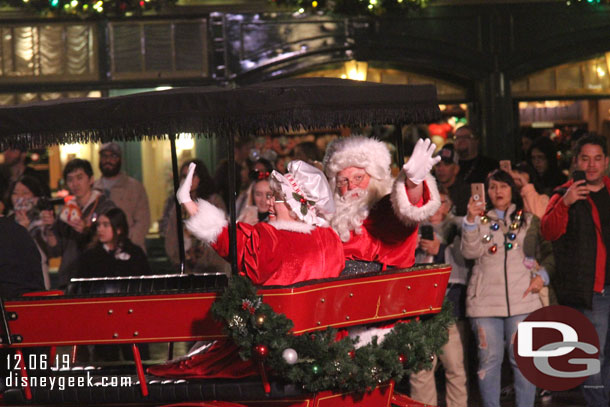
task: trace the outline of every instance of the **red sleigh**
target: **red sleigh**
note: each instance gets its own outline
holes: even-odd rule
[[[194,394],[223,399],[225,404],[190,404],[195,405],[261,405],[277,395],[272,405],[334,405],[334,398],[341,396],[343,405],[350,405],[355,399],[358,405],[388,405],[390,399],[397,405],[419,405],[406,397],[395,394],[392,383],[387,383],[368,393],[346,394],[323,392],[316,394],[302,394],[294,389],[274,388],[270,395],[264,393],[260,380],[236,383],[250,399],[241,399],[229,383],[212,380],[194,384],[179,380],[165,381],[145,376],[137,350],[137,344],[151,342],[210,340],[224,337],[221,324],[213,319],[209,309],[217,296],[216,291],[226,283],[225,275],[188,275],[184,276],[150,276],[115,279],[88,280],[72,286],[74,294],[45,297],[30,297],[5,301],[3,305],[4,327],[2,346],[19,350],[29,347],[104,344],[133,344],[139,384],[128,389],[112,390],[113,396],[105,395],[103,400],[121,402],[166,403],[170,401],[202,403]],[[440,312],[450,271],[450,266],[426,266],[402,270],[378,272],[327,280],[317,280],[286,287],[262,287],[258,292],[274,310],[289,317],[294,323],[293,333],[298,334],[334,327],[341,327],[389,321]],[[56,401],[58,396],[35,387],[6,393],[7,401],[32,400],[46,404]],[[87,389],[62,393],[62,402],[95,403],[94,392]],[[196,391],[178,391],[182,387],[202,387]],[[93,294],[102,290],[116,293]]]

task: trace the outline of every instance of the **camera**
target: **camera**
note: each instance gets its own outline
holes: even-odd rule
[[[56,205],[59,205],[64,204],[64,198],[54,198],[42,197],[38,200],[37,207],[40,211],[47,210],[53,210]]]

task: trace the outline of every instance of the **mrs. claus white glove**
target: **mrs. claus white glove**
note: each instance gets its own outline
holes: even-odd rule
[[[416,185],[420,184],[436,163],[437,163],[441,160],[441,156],[432,157],[436,147],[431,141],[430,139],[419,139],[414,148],[412,155],[406,164],[404,164],[403,169],[408,179]]]
[[[192,202],[191,198],[190,191],[192,184],[192,180],[196,165],[195,163],[190,163],[188,173],[186,177],[178,189],[176,195],[177,199],[180,204],[183,204],[188,202]]]

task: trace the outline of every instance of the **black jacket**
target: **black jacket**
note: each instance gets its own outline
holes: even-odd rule
[[[142,249],[128,240],[117,256],[116,251],[107,252],[100,242],[92,248],[85,251],[82,255],[79,270],[77,276],[79,278],[108,277],[134,276],[141,275],[148,275],[152,274],[146,255]]]
[[[596,271],[597,247],[600,243],[597,238],[595,222],[592,215],[591,203],[586,200],[576,202],[570,206],[566,232],[558,239],[552,242],[556,268],[555,274],[551,280],[556,291],[557,297],[560,304],[591,309]],[[561,187],[554,191],[560,196],[564,195],[567,188]]]
[[[4,217],[0,217],[0,297],[17,297],[24,293],[34,291],[44,291],[45,289],[41,265],[41,261],[39,252],[33,240],[26,229],[21,226],[11,219]]]

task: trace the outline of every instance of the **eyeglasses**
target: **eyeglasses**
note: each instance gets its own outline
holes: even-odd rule
[[[286,202],[285,199],[280,192],[275,192],[271,194],[266,194],[266,199],[273,199],[275,203],[282,203]]]
[[[336,179],[336,185],[339,187],[343,187],[348,185],[348,183],[351,185],[358,186],[362,183],[365,178],[366,174],[358,174],[349,178],[345,177],[341,177]]]

